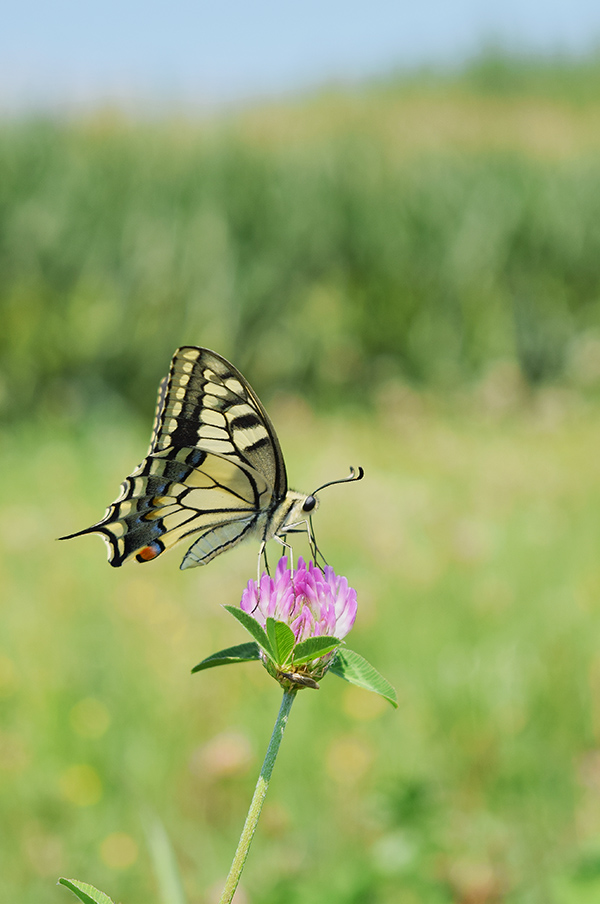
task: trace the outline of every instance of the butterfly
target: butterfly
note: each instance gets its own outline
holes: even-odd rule
[[[99,533],[107,543],[109,564],[116,567],[133,558],[142,564],[153,560],[182,540],[192,540],[180,566],[184,569],[206,564],[250,535],[260,539],[259,563],[267,541],[274,539],[288,547],[285,535],[303,527],[308,531],[308,519],[319,503],[315,495],[327,485],[363,478],[362,468],[340,481],[332,481],[307,495],[289,489],[285,464],[276,432],[262,403],[240,372],[222,356],[206,348],[183,346],[174,353],[168,374],[160,384],[152,436],[147,456],[121,485],[121,492],[97,524],[59,539]]]

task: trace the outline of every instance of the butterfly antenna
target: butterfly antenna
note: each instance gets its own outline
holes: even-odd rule
[[[333,485],[361,480],[364,476],[364,471],[360,465],[357,472],[353,467],[350,467],[350,473],[348,477],[343,478],[329,482],[321,486],[312,493],[311,496],[315,496],[323,489]]]
[[[361,480],[364,476],[364,470],[360,465],[357,471],[351,465],[349,476],[344,478],[328,482],[317,489],[311,494],[314,498],[321,490],[333,485]],[[309,545],[316,565],[318,565],[318,558],[320,557],[325,566],[328,564],[326,559],[317,544],[311,515],[309,518],[309,527],[308,531],[309,539]]]

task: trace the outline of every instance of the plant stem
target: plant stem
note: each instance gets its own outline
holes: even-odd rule
[[[235,892],[245,863],[267,792],[275,761],[277,756],[292,704],[297,692],[296,688],[284,691],[283,698],[266,754],[238,845],[219,904],[231,904]]]

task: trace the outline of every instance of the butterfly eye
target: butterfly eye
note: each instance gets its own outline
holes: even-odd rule
[[[311,512],[315,508],[316,504],[316,498],[310,494],[305,500],[301,509],[305,512]]]

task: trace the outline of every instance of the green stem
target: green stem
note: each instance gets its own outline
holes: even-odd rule
[[[274,765],[279,749],[290,711],[297,689],[284,690],[283,698],[263,764],[238,845],[219,904],[231,904],[235,892],[242,872],[257,825],[266,795]]]

